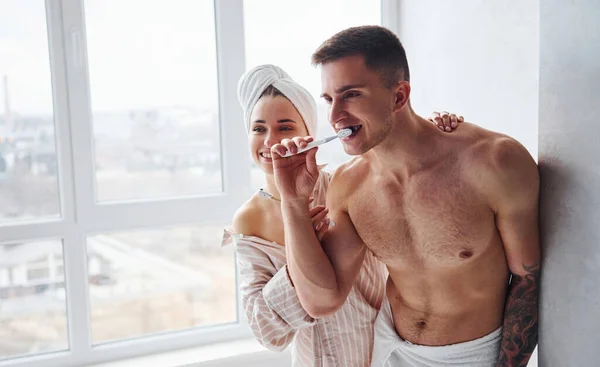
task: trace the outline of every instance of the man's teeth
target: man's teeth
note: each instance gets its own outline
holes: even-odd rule
[[[355,125],[357,126],[352,126],[348,127],[352,130],[352,134],[356,133],[361,127],[361,125]]]
[[[270,160],[271,156],[270,151],[269,153],[265,152],[261,153],[260,155],[265,158],[269,158]]]

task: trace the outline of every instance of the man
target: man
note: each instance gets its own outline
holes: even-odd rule
[[[414,112],[410,105],[409,69],[404,49],[395,35],[383,27],[367,26],[347,29],[330,38],[313,54],[313,63],[322,67],[322,96],[329,104],[329,119],[335,131],[350,127],[354,134],[341,140],[345,151],[356,157],[336,170],[329,187],[327,205],[336,224],[318,241],[308,213],[308,201],[318,173],[315,157],[316,149],[287,158],[281,157],[289,150],[294,153],[313,139],[297,137],[272,147],[275,178],[281,195],[289,273],[303,306],[313,318],[329,315],[343,305],[368,250],[385,263],[389,272],[385,300],[376,323],[373,366],[525,366],[537,342],[539,264],[538,205],[539,178],[536,164],[525,148],[511,138],[466,123],[454,134],[445,134]]]

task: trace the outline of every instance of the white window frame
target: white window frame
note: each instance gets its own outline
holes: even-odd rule
[[[168,198],[158,200],[100,203],[96,201],[93,138],[85,30],[84,0],[45,0],[51,66],[56,144],[57,148],[61,218],[0,225],[2,236],[1,244],[47,240],[62,240],[66,283],[69,350],[11,359],[0,362],[0,366],[72,367],[99,363],[244,338],[252,337],[238,298],[237,323],[170,332],[93,346],[91,334],[85,237],[112,231],[136,230],[145,227],[165,227],[175,225],[217,222],[228,223],[237,207],[250,195],[250,166],[247,151],[247,143],[244,131],[238,127],[243,116],[237,102],[236,85],[245,68],[243,0],[214,0],[216,33],[223,193],[211,195]],[[399,9],[399,0],[381,0],[382,24],[397,33]]]

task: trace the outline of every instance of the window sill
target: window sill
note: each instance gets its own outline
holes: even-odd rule
[[[105,363],[90,365],[86,367],[132,367],[136,366],[145,367],[213,367],[217,366],[222,367],[237,367],[243,364],[245,367],[272,366],[291,366],[291,359],[289,350],[282,352],[272,352],[263,347],[253,339],[238,340],[212,344],[200,347],[184,349]]]

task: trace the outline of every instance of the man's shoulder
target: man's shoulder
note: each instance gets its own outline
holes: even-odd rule
[[[475,187],[479,187],[488,194],[500,198],[506,195],[519,195],[519,193],[528,193],[535,192],[539,183],[539,177],[537,165],[529,152],[522,144],[512,137],[480,128],[477,135],[465,150],[467,154],[462,155],[466,170],[462,172],[470,178]]]
[[[352,195],[354,193],[358,191],[368,174],[369,166],[364,157],[357,156],[352,158],[348,161],[340,165],[332,174],[327,195],[327,204],[330,208],[333,207],[341,208],[346,206],[348,200]]]
[[[339,166],[332,174],[330,182],[330,188],[332,187],[339,191],[343,191],[355,186],[355,184],[365,177],[369,167],[367,161],[362,156],[356,156]]]
[[[503,174],[525,166],[530,168],[536,164],[533,158],[526,148],[519,142],[515,139],[506,135],[483,129],[479,129],[466,149],[470,154],[463,155],[475,168]]]

